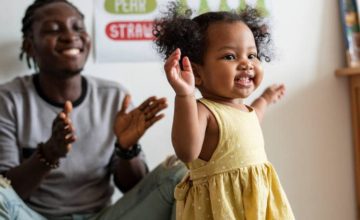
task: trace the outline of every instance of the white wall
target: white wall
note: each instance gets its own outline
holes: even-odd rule
[[[334,77],[334,69],[344,66],[344,56],[337,1],[319,0],[308,0],[298,1],[278,0],[273,2],[275,43],[277,47],[277,59],[270,64],[265,65],[266,75],[261,90],[271,83],[282,82],[287,85],[287,95],[280,103],[270,108],[263,124],[268,156],[275,166],[298,220],[355,220],[355,200],[353,151],[351,131],[350,104],[347,79]],[[138,104],[149,95],[168,96],[170,106],[166,111],[166,118],[153,127],[141,140],[148,158],[151,169],[167,155],[172,153],[170,133],[172,114],[173,93],[164,76],[161,63],[130,63],[96,64],[91,57],[86,68],[86,74],[92,74],[121,82],[132,92],[134,102]],[[17,61],[20,44],[20,22],[25,8],[32,0],[3,1],[2,8],[5,13],[0,13],[0,82],[6,81],[14,77],[28,72],[25,64]],[[92,0],[73,0],[86,15],[87,28],[92,32]]]

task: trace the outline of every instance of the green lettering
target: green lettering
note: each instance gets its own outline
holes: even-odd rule
[[[245,9],[246,8],[246,4],[245,0],[240,0],[240,4],[238,8],[238,11],[241,11]]]
[[[210,11],[210,9],[208,5],[207,0],[201,0],[200,4],[199,13],[200,14],[205,13],[209,11]]]
[[[256,7],[260,12],[263,17],[265,17],[269,16],[270,13],[269,12],[266,7],[265,2],[265,0],[258,0],[257,3]]]
[[[106,11],[113,14],[144,14],[149,13],[155,10],[157,6],[157,1],[155,0],[106,0],[104,6]]]
[[[219,8],[220,11],[230,11],[231,10],[228,4],[227,5],[227,0],[221,0]]]

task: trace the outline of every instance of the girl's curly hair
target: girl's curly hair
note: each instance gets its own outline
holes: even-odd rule
[[[270,49],[272,41],[271,40],[268,26],[258,10],[247,6],[243,10],[227,12],[226,11],[214,12],[208,12],[200,15],[192,19],[192,11],[178,2],[170,2],[167,8],[168,10],[164,12],[162,17],[155,19],[153,30],[153,34],[155,38],[156,49],[166,60],[177,47],[182,51],[182,58],[187,55],[191,61],[199,64],[203,64],[203,58],[207,44],[207,38],[206,33],[209,26],[215,22],[233,22],[240,21],[245,23],[253,33],[258,53],[258,57],[260,60],[271,61],[271,54]]]

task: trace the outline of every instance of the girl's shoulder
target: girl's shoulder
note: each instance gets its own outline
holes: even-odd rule
[[[201,99],[197,99],[197,103],[198,111],[199,115],[202,114],[210,116],[211,114],[211,110],[209,109],[210,107],[208,103],[208,100],[207,100],[203,98],[199,98]]]

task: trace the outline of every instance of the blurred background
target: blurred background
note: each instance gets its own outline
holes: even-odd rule
[[[318,0],[306,0],[298,1],[278,0],[272,2],[272,26],[276,52],[276,57],[270,64],[264,64],[265,78],[260,88],[245,102],[249,103],[262,92],[265,87],[274,83],[284,83],[287,88],[286,96],[278,103],[270,107],[262,124],[268,157],[275,167],[297,218],[301,220],[356,220],[354,166],[349,89],[348,78],[335,77],[334,72],[337,68],[345,67],[345,53],[338,5],[338,1]],[[135,105],[139,104],[146,98],[152,95],[168,97],[169,108],[165,111],[166,117],[150,129],[141,140],[145,152],[151,169],[164,160],[166,156],[174,153],[171,144],[171,126],[174,94],[164,75],[162,62],[96,63],[92,54],[83,73],[116,81],[124,85],[131,92]],[[15,77],[34,72],[27,69],[25,62],[20,62],[18,58],[21,41],[21,20],[26,8],[33,0],[2,1],[0,17],[0,84]],[[72,1],[85,15],[88,31],[93,37],[93,21],[94,2],[87,0],[74,0]]]

